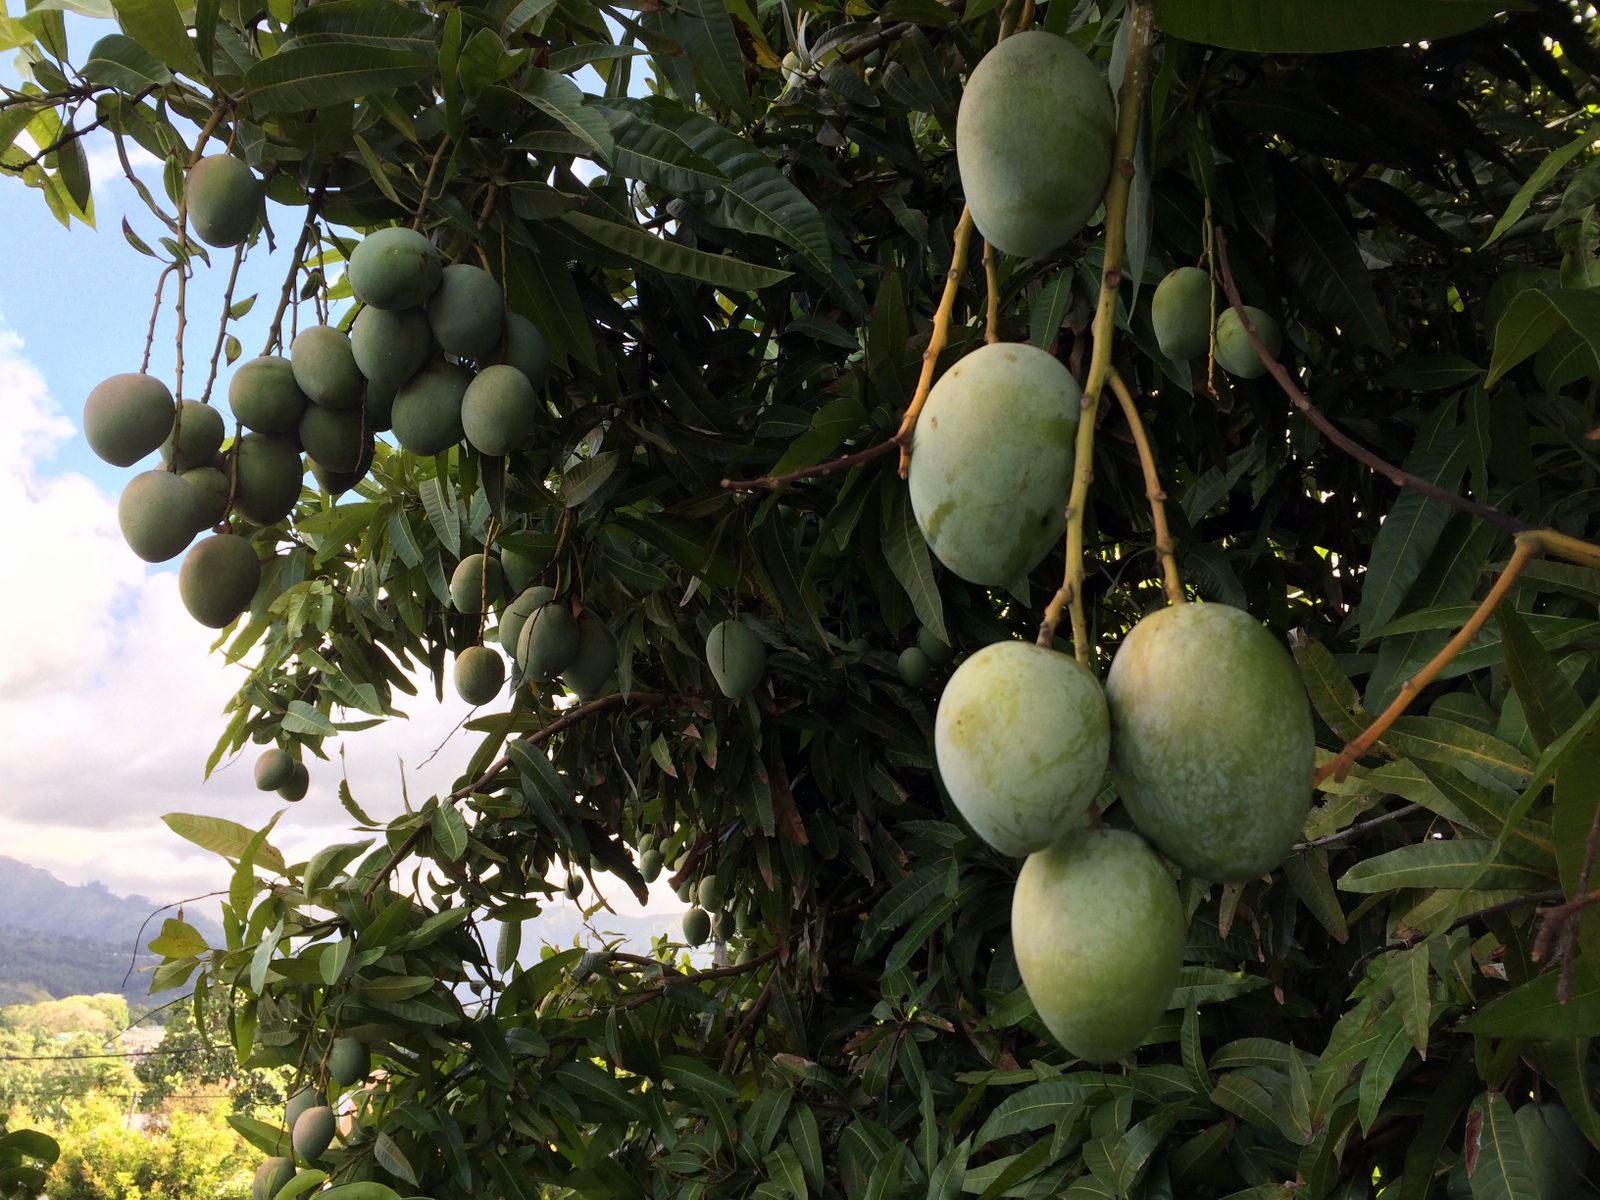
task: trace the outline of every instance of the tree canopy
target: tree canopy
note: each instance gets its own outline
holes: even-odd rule
[[[949,0],[496,0],[267,0],[46,0],[0,26],[30,76],[0,103],[0,169],[37,189],[61,220],[93,220],[85,132],[100,129],[165,161],[164,196],[144,188],[154,235],[124,228],[179,305],[190,272],[228,267],[188,229],[184,179],[206,153],[239,157],[303,226],[254,232],[237,252],[290,257],[267,353],[319,319],[348,328],[357,311],[343,266],[364,234],[395,225],[421,230],[448,262],[479,263],[543,335],[552,363],[534,436],[499,458],[461,444],[420,456],[381,436],[359,483],[316,477],[281,523],[232,522],[264,562],[260,588],[221,646],[250,668],[212,759],[274,744],[327,776],[326,743],[386,719],[484,636],[484,619],[451,603],[457,564],[490,550],[616,639],[615,681],[589,698],[521,676],[468,723],[481,736],[455,787],[379,824],[340,786],[360,838],[288,864],[262,829],[174,814],[172,829],[235,863],[220,946],[169,920],[153,988],[195,984],[195,1006],[221,1005],[238,1060],[327,1086],[334,1039],[355,1036],[376,1053],[349,1135],[317,1165],[346,1200],[392,1195],[800,1200],[1395,1196],[1535,1200],[1545,1147],[1512,1110],[1555,1099],[1599,1146],[1590,1038],[1600,1033],[1600,945],[1587,904],[1600,790],[1599,448],[1600,306],[1595,15],[1581,4],[1468,0]],[[1022,985],[1008,925],[1018,861],[989,849],[947,800],[931,739],[945,664],[914,687],[895,668],[901,651],[1042,639],[1103,669],[1167,584],[1191,600],[1246,609],[1292,649],[1315,713],[1320,789],[1298,845],[1268,876],[1223,886],[1181,877],[1188,941],[1167,1016],[1122,1064],[1080,1063],[1049,1033]],[[929,553],[897,470],[903,417],[932,379],[990,338],[1050,350],[1088,387],[1068,543],[1007,588],[966,583]],[[987,253],[965,217],[953,141],[964,80],[1003,34],[1032,25],[1070,40],[1104,73],[1121,109],[1107,202],[1078,237],[1039,259]],[[570,879],[608,875],[642,895],[645,848],[716,914],[714,966],[695,966],[679,946],[522,954],[521,929]],[[1171,268],[1195,265],[1282,329],[1283,380],[1165,359],[1151,322],[1151,292]],[[735,617],[766,647],[764,680],[743,700],[725,699],[706,663],[707,634]],[[212,356],[171,390],[209,398],[219,366],[241,356],[226,314],[191,315]],[[69,50],[61,8],[115,18],[120,32]],[[1095,805],[1108,826],[1134,825],[1109,777]],[[247,1138],[287,1154],[287,1130],[236,1116]],[[1469,620],[1482,619],[1423,688],[1407,688]]]

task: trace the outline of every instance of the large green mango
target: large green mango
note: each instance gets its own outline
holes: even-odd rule
[[[1112,98],[1099,69],[1075,45],[1052,33],[1031,31],[1011,36],[987,53],[972,72],[960,103],[955,141],[962,186],[976,227],[991,244],[1012,255],[1035,258],[1057,249],[1081,229],[1100,204],[1110,174],[1116,119]]]
[[[185,202],[190,223],[200,240],[213,247],[231,247],[245,241],[261,212],[263,191],[261,183],[242,159],[226,154],[203,157],[188,173],[185,185]]]
[[[388,310],[368,307],[361,310],[352,327],[350,341],[353,358],[360,372],[372,383],[391,392],[397,390],[425,364],[432,350],[432,334],[423,309]]]
[[[1291,656],[1258,621],[1238,608],[1211,603],[1177,605],[1144,617],[1125,638],[1112,663],[1106,685],[1112,731],[1112,768],[1121,794],[1141,832],[1190,873],[1211,880],[1242,883],[1271,871],[1287,855],[1302,829],[1311,802],[1314,746],[1310,708]]]
[[[488,703],[496,697],[505,681],[505,661],[493,648],[483,645],[466,648],[457,655],[454,671],[454,683],[461,700],[475,707]]]
[[[1083,831],[1026,859],[1013,895],[1011,931],[1016,962],[1028,995],[1044,1024],[1071,1053],[1096,1063],[1120,1059],[1142,1043],[1165,1011],[1179,977],[1186,936],[1184,913],[1176,884],[1161,861],[1135,833],[1105,828]]]
[[[936,555],[952,571],[971,582],[993,586],[1009,585],[1031,570],[1064,533],[1082,391],[1065,366],[1047,352],[1021,343],[999,343],[978,348],[951,367],[932,389],[915,430],[908,481],[911,502],[918,525]]]
[[[436,342],[446,353],[476,361],[485,359],[501,340],[505,325],[504,297],[500,284],[486,271],[472,264],[460,263],[444,268],[439,287],[427,304],[427,317]]]
[[[316,325],[301,331],[292,341],[290,354],[292,370],[297,384],[309,400],[330,410],[358,409],[361,405],[365,382],[354,357],[350,337],[341,330],[325,325]]]
[[[270,526],[281,520],[292,511],[301,494],[304,470],[299,451],[290,439],[258,433],[250,433],[241,438],[234,452],[237,456],[237,480],[234,502],[235,511],[251,523],[260,526]]]
[[[225,423],[220,413],[210,405],[195,401],[185,400],[180,403],[170,432],[160,448],[162,461],[170,463],[176,453],[180,472],[211,464],[226,437]]]
[[[1251,379],[1264,375],[1268,369],[1257,354],[1246,330],[1236,311],[1230,306],[1217,319],[1216,360],[1229,374],[1238,378]],[[1244,309],[1270,357],[1276,358],[1281,348],[1281,333],[1275,320],[1262,310],[1246,305]]]
[[[308,400],[296,381],[292,364],[288,359],[275,356],[263,356],[240,365],[229,382],[229,403],[235,417],[249,430],[262,434],[293,435]]]
[[[255,547],[245,538],[229,532],[201,540],[186,555],[179,574],[180,597],[187,610],[201,624],[214,629],[225,628],[250,605],[260,582],[260,564]]]
[[[430,363],[410,379],[397,393],[391,411],[391,419],[395,438],[405,450],[422,457],[438,454],[461,441],[464,435],[461,417],[462,402],[473,373],[458,364],[441,360]]]
[[[1185,266],[1170,272],[1156,288],[1151,301],[1151,318],[1161,353],[1175,362],[1187,361],[1208,354],[1212,319],[1211,278],[1207,272],[1198,268]]]
[[[112,376],[95,387],[87,397],[83,417],[84,434],[92,450],[104,461],[119,467],[130,466],[159,448],[172,431],[177,404],[164,382],[148,374],[125,373]]]
[[[516,367],[502,364],[485,367],[467,387],[462,404],[462,424],[467,441],[483,455],[503,456],[519,448],[534,431],[538,410],[537,395],[523,372]]]
[[[940,775],[956,807],[982,838],[1002,853],[1020,857],[1045,848],[1080,827],[1105,775],[1110,739],[1106,702],[1100,684],[1087,669],[1070,656],[1028,643],[1013,641],[992,644],[971,655],[953,674],[940,698],[935,723],[935,751]]]
[[[424,304],[440,285],[443,266],[438,250],[425,235],[413,229],[398,226],[378,230],[364,238],[352,252],[346,276],[357,299],[374,308],[391,310],[414,308]]]
[[[338,474],[355,472],[360,464],[370,439],[370,433],[364,430],[365,418],[360,407],[349,409],[331,409],[312,403],[303,411],[297,426],[299,440],[306,454],[327,472]]]
[[[118,503],[119,526],[129,547],[146,562],[162,562],[177,556],[189,545],[201,528],[204,514],[199,493],[178,475],[164,470],[152,470],[134,476],[124,488]]]

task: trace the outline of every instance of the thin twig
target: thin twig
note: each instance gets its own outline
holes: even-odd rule
[[[120,107],[110,109],[106,116],[98,118],[87,125],[70,129],[56,141],[40,149],[37,153],[26,159],[0,163],[0,171],[20,173],[86,135],[104,126],[112,114],[121,112]],[[127,99],[126,103],[136,105],[155,91],[156,87],[152,86],[144,89]],[[54,107],[54,103],[32,105],[37,110]],[[94,97],[92,93],[80,97],[80,102],[85,103]],[[45,97],[29,97],[30,100],[41,100]]]
[[[1296,407],[1335,445],[1398,486],[1408,488],[1457,510],[1470,514],[1514,533],[1524,532],[1534,527],[1494,508],[1471,501],[1389,463],[1345,434],[1310,401],[1295,383],[1286,368],[1267,351],[1246,313],[1232,274],[1223,229],[1218,225],[1214,232],[1217,259],[1227,297],[1247,334],[1258,357]]]
[[[750,491],[775,489],[800,479],[821,476],[848,469],[884,455],[900,447],[900,443],[895,437],[866,449],[813,466],[795,470],[779,476],[766,476],[743,480],[723,479],[720,486],[735,491]]]
[[[1173,544],[1166,518],[1164,506],[1167,496],[1161,487],[1153,455],[1144,426],[1133,397],[1114,366],[1110,371],[1110,383],[1129,423],[1141,464],[1152,514],[1156,552],[1162,568],[1164,592],[1169,603],[1174,605],[1186,602],[1176,564]]]
[[[420,230],[425,212],[430,199],[430,190],[439,164],[452,139],[445,134],[430,161],[428,170],[422,186],[420,199],[412,223],[413,230]]]
[[[325,170],[322,178],[308,203],[308,211],[281,291],[279,303],[269,330],[268,338],[262,354],[267,355],[276,347],[282,349],[282,321],[289,304],[308,244],[325,195],[327,173]]]
[[[222,304],[222,313],[215,345],[210,359],[208,376],[201,399],[202,403],[209,404],[218,371],[218,366],[226,336],[227,325],[230,318],[234,292],[239,272],[246,249],[246,242],[242,241],[236,249]]]
[[[986,315],[985,338],[986,344],[994,344],[1001,340],[998,331],[999,311],[999,302],[997,256],[992,243],[985,239],[983,256],[986,280]]]
[[[666,704],[693,703],[700,698],[692,693],[660,693],[632,692],[615,693],[576,707],[542,728],[523,735],[520,741],[536,746],[594,714],[625,705],[632,705],[638,708],[651,708]],[[513,765],[512,757],[505,755],[494,762],[476,779],[441,800],[440,804],[452,804],[476,792],[483,792],[502,773]],[[415,828],[395,851],[387,865],[372,881],[364,895],[368,901],[379,886],[431,829],[427,823]]]
[[[1070,606],[1075,654],[1080,662],[1088,662],[1090,642],[1083,604],[1083,527],[1093,463],[1093,450],[1098,403],[1110,371],[1116,307],[1122,277],[1127,211],[1132,182],[1136,169],[1134,160],[1140,116],[1146,91],[1153,24],[1152,0],[1132,0],[1124,19],[1129,23],[1128,53],[1119,98],[1119,121],[1111,175],[1105,198],[1105,248],[1100,292],[1093,327],[1093,352],[1084,392],[1075,449],[1074,473],[1067,511],[1066,559],[1063,582],[1050,601],[1040,625],[1037,641],[1040,646],[1051,646],[1063,606]]]
[[[159,276],[147,330],[147,335],[140,370],[141,374],[147,373],[153,346],[153,342],[160,309],[162,296],[166,279],[177,267],[177,263],[166,265]]]
[[[1307,851],[1347,841],[1394,821],[1422,810],[1421,804],[1411,803],[1363,823],[1351,826],[1338,832],[1306,842],[1294,844],[1293,849],[1297,851]]]
[[[946,274],[945,286],[935,316],[928,346],[924,352],[918,384],[894,440],[900,447],[899,473],[904,479],[909,467],[912,437],[917,420],[931,390],[938,358],[947,345],[954,304],[965,270],[974,224],[969,208],[965,204],[955,230],[951,265]]]
[[[1523,895],[1461,916],[1451,923],[1443,932],[1452,932],[1484,917],[1532,903],[1537,904],[1561,897],[1562,893],[1557,890]],[[1349,971],[1352,978],[1367,963],[1384,953],[1410,949],[1428,938],[1429,934],[1419,933],[1395,942],[1387,943],[1368,952],[1356,960]]]
[[[1404,682],[1397,697],[1381,715],[1337,755],[1315,771],[1314,785],[1332,776],[1336,781],[1343,781],[1356,760],[1364,754],[1453,659],[1474,641],[1491,615],[1508,593],[1523,569],[1540,551],[1538,543],[1532,536],[1520,535],[1515,552],[1493,587],[1457,635],[1423,668]]]

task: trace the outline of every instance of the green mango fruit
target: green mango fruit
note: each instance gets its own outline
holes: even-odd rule
[[[294,1152],[303,1161],[310,1163],[320,1160],[332,1144],[336,1130],[335,1116],[331,1108],[325,1105],[311,1108],[300,1115],[291,1130],[291,1141]]]
[[[201,506],[200,529],[210,528],[225,520],[228,511],[230,483],[228,476],[220,469],[210,466],[201,466],[182,471],[179,477],[196,490]]]
[[[327,1066],[329,1074],[340,1086],[349,1087],[366,1078],[371,1070],[370,1053],[365,1043],[356,1037],[344,1036],[335,1039],[328,1055]]]
[[[521,553],[502,543],[500,549],[502,565],[507,583],[513,592],[520,593],[526,589],[544,565],[542,561]]]
[[[707,911],[698,907],[692,907],[685,912],[682,921],[682,927],[686,943],[692,946],[700,946],[709,939],[711,932],[711,918]]]
[[[275,524],[292,512],[301,494],[305,469],[295,442],[286,438],[251,432],[242,437],[235,448],[237,481],[234,498],[234,510],[252,524],[263,527]]]
[[[275,356],[263,356],[245,363],[236,370],[229,384],[229,403],[234,415],[245,428],[258,433],[288,436],[294,434],[301,415],[309,402],[296,381],[292,364],[288,359]]]
[[[903,682],[914,688],[920,688],[926,685],[931,676],[932,668],[927,656],[919,647],[913,646],[902,651],[897,660],[897,670]]]
[[[1246,612],[1217,603],[1181,604],[1146,615],[1128,634],[1113,659],[1105,687],[1111,722],[1111,765],[1122,797],[1142,834],[1190,873],[1209,880],[1243,884],[1276,868],[1299,836],[1311,803],[1315,748],[1310,707],[1294,661],[1267,629]]]
[[[393,393],[422,368],[432,353],[432,336],[425,312],[419,308],[396,310],[365,307],[357,316],[351,330],[350,343],[353,358],[361,374],[369,381]]]
[[[1217,328],[1216,361],[1223,369],[1236,378],[1253,379],[1264,375],[1268,369],[1259,358],[1236,311],[1230,306],[1218,317]],[[1281,348],[1281,334],[1277,323],[1262,310],[1246,305],[1245,311],[1263,344],[1271,357],[1276,358]]]
[[[750,695],[760,683],[764,675],[766,660],[766,646],[755,632],[738,620],[728,619],[713,628],[707,638],[706,651],[707,662],[719,689],[728,698],[738,700]]]
[[[910,501],[921,532],[940,561],[965,580],[991,586],[1007,586],[1027,574],[1061,538],[1066,526],[1065,510],[1071,485],[1081,389],[1063,364],[1044,350],[1017,343],[997,343],[974,350],[949,369],[932,389],[915,429],[908,480]]]
[[[295,1177],[296,1171],[293,1161],[289,1157],[278,1156],[268,1158],[259,1165],[255,1173],[252,1184],[252,1200],[270,1200]]]
[[[367,451],[371,435],[364,429],[365,419],[360,407],[338,410],[311,403],[303,412],[297,426],[298,438],[307,456],[325,472],[341,475],[356,471]]]
[[[1164,1013],[1178,980],[1186,937],[1184,911],[1175,881],[1155,853],[1135,833],[1105,828],[1079,831],[1064,841],[1027,857],[1014,889],[1011,931],[1017,966],[1034,1007],[1046,1027],[1072,1054],[1092,1062],[1110,1062],[1125,1056],[1143,1042]]]
[[[527,318],[508,310],[505,315],[500,361],[521,371],[536,392],[543,388],[549,376],[550,364],[548,345],[541,331]]]
[[[585,885],[585,881],[581,875],[574,873],[569,875],[565,887],[565,893],[569,899],[576,900],[582,895]]]
[[[245,538],[229,532],[200,540],[186,555],[179,574],[180,598],[194,620],[210,628],[220,629],[230,624],[250,606],[260,582],[260,564],[255,547]]]
[[[945,686],[936,713],[934,742],[939,773],[953,802],[974,830],[997,851],[1018,857],[1039,851],[1078,830],[1104,779],[1110,748],[1110,724],[1104,692],[1090,671],[1071,656],[1029,643],[1007,640],[982,648],[963,662]]]
[[[554,679],[569,667],[577,656],[580,643],[580,628],[565,603],[551,602],[537,609],[527,620],[519,637],[517,660],[527,675],[535,679]]]
[[[368,418],[368,429],[374,433],[389,432],[392,428],[392,419],[393,405],[398,389],[385,386],[369,381],[365,394],[365,406]]]
[[[456,363],[439,360],[426,365],[396,393],[391,412],[393,432],[401,447],[419,457],[428,457],[442,452],[461,441],[464,435],[461,417],[462,400],[473,376],[470,371]]]
[[[467,648],[457,655],[454,672],[454,682],[458,694],[463,701],[474,707],[491,702],[499,693],[505,682],[505,663],[500,654],[488,646],[479,645]]]
[[[273,747],[266,750],[258,757],[254,766],[254,781],[257,788],[262,791],[275,791],[291,783],[296,776],[296,760],[280,748]]]
[[[1151,319],[1162,355],[1175,362],[1185,362],[1208,354],[1212,321],[1212,287],[1210,275],[1202,269],[1186,266],[1175,269],[1165,276],[1154,292],[1151,302]]]
[[[639,867],[641,875],[647,884],[652,883],[660,876],[663,866],[663,858],[659,851],[651,849],[642,851],[639,862]]]
[[[184,400],[178,405],[176,417],[171,423],[171,430],[159,448],[163,462],[172,463],[174,455],[174,436],[178,441],[177,453],[179,473],[210,464],[217,454],[226,436],[223,418],[215,408],[197,401]]]
[[[340,330],[326,325],[316,325],[301,331],[291,343],[290,361],[296,383],[310,401],[327,409],[359,411],[366,383],[354,357],[350,337]]]
[[[952,648],[925,626],[920,626],[917,635],[917,645],[932,666],[943,666],[949,664],[953,656]]]
[[[308,1085],[299,1089],[288,1097],[285,1112],[285,1127],[291,1132],[302,1114],[310,1109],[325,1105],[326,1101],[320,1089],[312,1085]]]
[[[722,889],[720,880],[716,873],[712,872],[703,877],[698,883],[696,891],[696,897],[700,906],[709,912],[720,908],[722,897]]]
[[[512,659],[517,659],[519,640],[525,623],[532,614],[555,598],[551,588],[541,586],[524,589],[501,615],[498,633],[501,647]],[[507,552],[502,549],[502,561],[507,557]],[[511,575],[508,568],[504,574]]]
[[[290,781],[276,790],[279,797],[287,801],[296,802],[304,798],[308,790],[309,784],[309,770],[302,761],[296,761],[294,765],[294,773]]]
[[[1050,32],[1030,31],[1012,35],[983,56],[969,78],[959,106],[955,138],[960,180],[976,227],[986,240],[1004,252],[1029,259],[1051,253],[1076,234],[1100,206],[1111,169],[1117,115],[1101,70],[1072,43]]]
[[[112,376],[96,386],[86,399],[83,416],[84,435],[94,453],[109,464],[120,467],[129,467],[160,447],[172,431],[177,406],[170,391],[162,381],[145,374],[125,373]]]
[[[485,552],[470,554],[463,558],[453,572],[449,587],[452,605],[458,612],[475,614],[485,611],[485,606],[492,607],[500,598],[504,585],[500,562],[497,556]]]
[[[228,154],[206,156],[189,169],[185,184],[185,202],[189,221],[196,235],[209,246],[220,248],[236,246],[247,239],[262,211],[263,185],[243,160]]]
[[[357,299],[373,308],[389,310],[416,308],[424,304],[440,286],[443,266],[438,250],[426,236],[416,230],[397,226],[376,231],[363,239],[351,254],[346,277]]]
[[[476,361],[484,361],[501,340],[505,325],[504,296],[500,286],[488,272],[471,264],[460,263],[444,268],[439,287],[427,303],[427,317],[436,342],[445,353]]]
[[[617,664],[618,656],[615,638],[602,619],[587,610],[578,620],[578,648],[571,662],[562,674],[563,683],[584,702],[598,698],[612,680]]]
[[[524,374],[514,366],[494,365],[483,368],[467,387],[463,400],[461,417],[466,440],[482,454],[499,457],[508,454],[520,447],[534,431],[537,415],[538,396]]]
[[[199,493],[177,475],[164,470],[152,470],[134,476],[124,488],[118,502],[118,521],[125,540],[136,555],[148,562],[163,562],[175,557],[187,548],[201,528],[204,514]]]

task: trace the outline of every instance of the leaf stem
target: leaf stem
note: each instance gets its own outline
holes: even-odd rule
[[[1090,641],[1083,605],[1083,529],[1089,484],[1092,478],[1094,440],[1099,398],[1110,374],[1116,310],[1125,249],[1127,209],[1135,165],[1134,159],[1140,115],[1148,82],[1149,55],[1153,32],[1152,0],[1131,0],[1125,19],[1130,22],[1127,59],[1119,99],[1119,119],[1112,169],[1105,197],[1105,247],[1100,294],[1093,323],[1093,351],[1083,397],[1075,451],[1074,472],[1067,512],[1066,561],[1063,582],[1049,603],[1039,629],[1038,645],[1050,646],[1063,608],[1070,605],[1075,655],[1081,663],[1089,661]]]
[[[1161,487],[1153,455],[1143,423],[1131,392],[1113,366],[1109,376],[1111,386],[1129,423],[1141,464],[1152,515],[1156,553],[1162,569],[1164,591],[1169,604],[1185,604],[1186,599],[1176,566],[1173,543],[1167,522],[1164,506],[1167,495]]]

